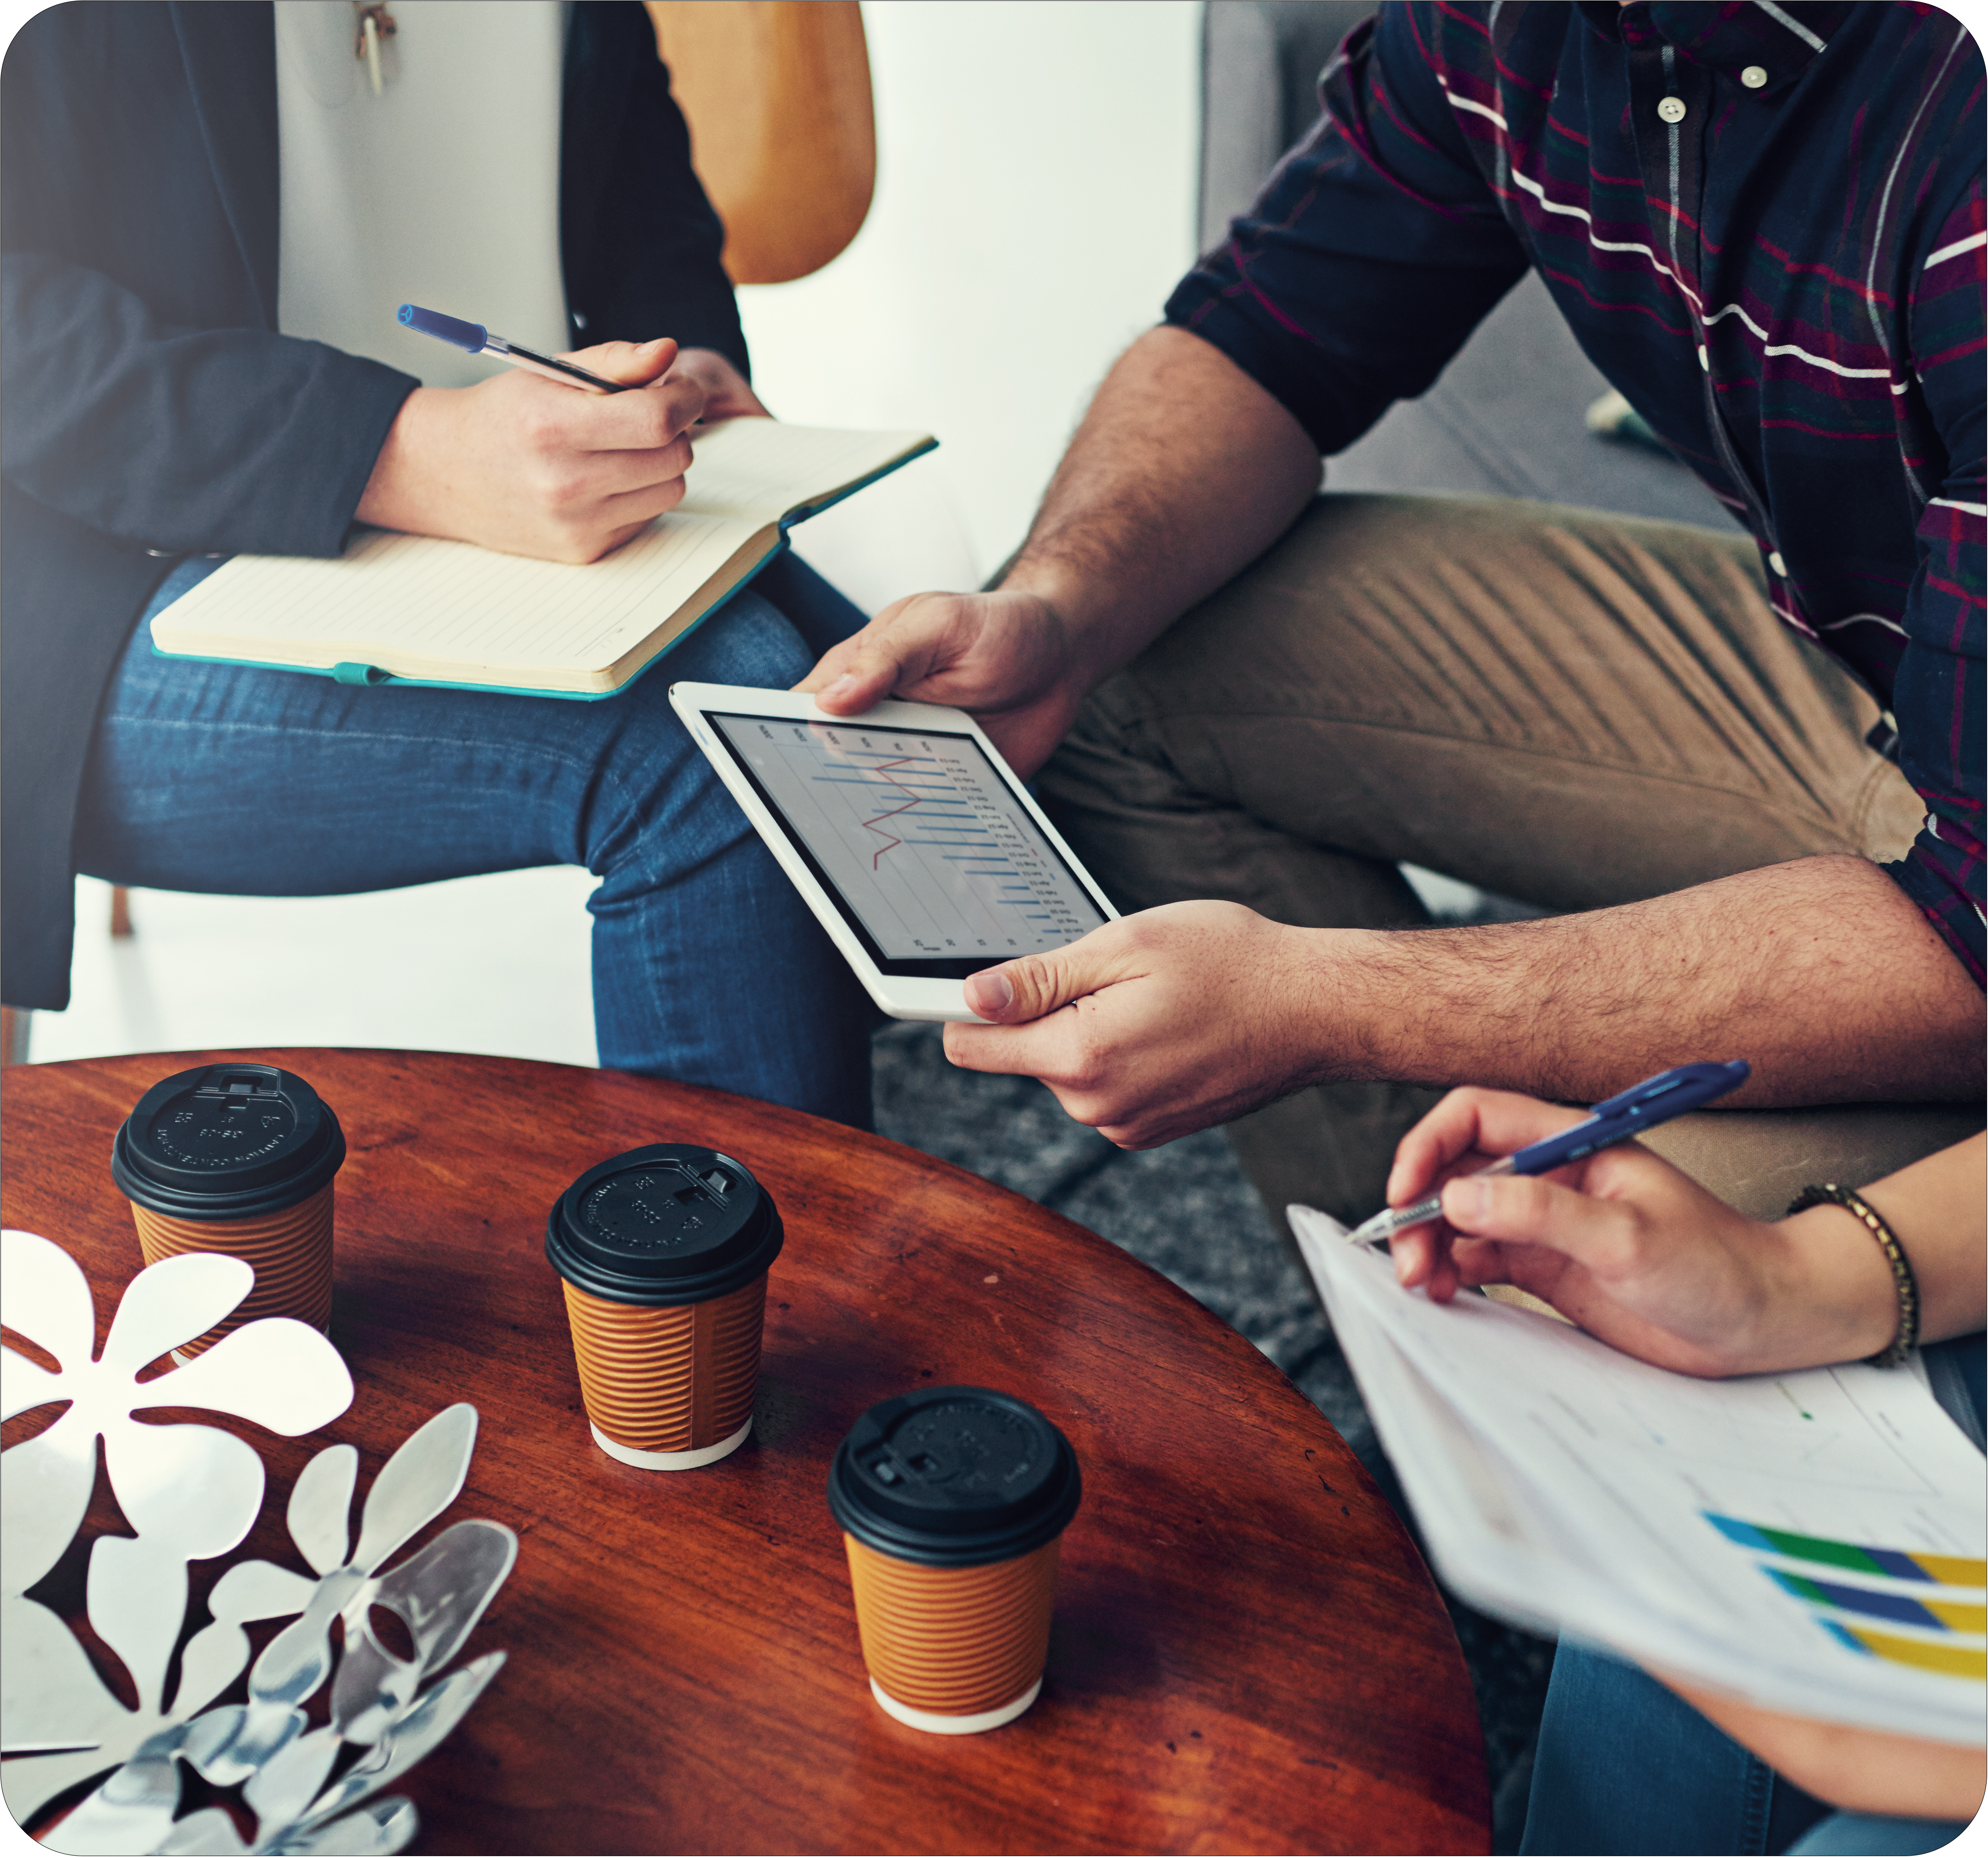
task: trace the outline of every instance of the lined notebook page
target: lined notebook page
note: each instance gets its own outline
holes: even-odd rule
[[[493,553],[470,544],[382,531],[365,532],[339,559],[238,556],[154,618],[153,639],[163,651],[266,659],[276,647],[285,662],[321,669],[351,661],[474,683],[478,669],[533,677],[604,670],[659,627],[728,561],[761,524],[678,510],[603,560],[579,566]]]
[[[925,435],[912,432],[864,432],[797,427],[760,417],[741,417],[693,435],[694,462],[687,475],[684,511],[762,521],[776,520],[798,505],[824,499],[928,442]]]

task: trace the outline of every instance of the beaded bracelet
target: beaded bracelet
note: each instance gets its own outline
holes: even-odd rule
[[[1890,1267],[1898,1308],[1898,1329],[1888,1346],[1867,1359],[1870,1365],[1888,1369],[1902,1364],[1917,1343],[1920,1323],[1919,1295],[1916,1279],[1905,1252],[1886,1222],[1855,1192],[1831,1183],[1805,1187],[1789,1206],[1787,1217],[1821,1204],[1834,1204],[1850,1212],[1868,1229],[1882,1249]]]

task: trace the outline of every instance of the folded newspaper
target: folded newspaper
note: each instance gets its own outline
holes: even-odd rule
[[[1890,1372],[1858,1364],[1720,1382],[1701,1381],[1637,1362],[1570,1325],[1466,1293],[1445,1306],[1398,1288],[1385,1253],[1345,1244],[1342,1227],[1324,1214],[1294,1205],[1289,1218],[1442,1578],[1470,1603],[1529,1629],[1570,1636],[1770,1709],[1978,1747],[1988,1718],[1987,1502],[1983,1458],[1933,1400],[1916,1361]]]

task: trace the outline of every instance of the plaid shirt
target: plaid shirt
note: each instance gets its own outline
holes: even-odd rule
[[[1166,317],[1221,349],[1290,410],[1327,454],[1349,445],[1396,399],[1422,393],[1486,313],[1529,266],[1537,268],[1587,355],[1759,541],[1776,613],[1847,665],[1888,712],[1883,738],[1926,806],[1925,823],[1905,862],[1886,867],[1982,984],[1983,936],[1983,64],[1954,18],[1929,5],[1716,0],[1456,4],[1391,4],[1350,35],[1320,79],[1326,116],[1279,167],[1254,206],[1175,289]]]

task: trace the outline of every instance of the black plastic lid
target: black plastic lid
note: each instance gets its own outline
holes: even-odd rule
[[[563,1194],[549,1215],[546,1251],[556,1271],[581,1288],[604,1299],[651,1306],[681,1305],[708,1301],[741,1287],[768,1268],[782,1249],[784,1229],[774,1203],[743,1164],[707,1147],[657,1143],[633,1150],[593,1167]]]
[[[334,1112],[301,1077],[272,1065],[240,1062],[202,1066],[170,1076],[147,1090],[117,1133],[112,1160],[113,1179],[129,1199],[155,1213],[192,1219],[242,1218],[275,1213],[310,1197],[333,1178],[346,1155],[346,1143]]]
[[[862,1416],[836,1453],[829,1481],[829,1506],[840,1526],[864,1545],[895,1558],[933,1565],[966,1566],[1006,1560],[1036,1548],[1060,1534],[1076,1511],[1082,1492],[1075,1455],[1060,1431],[1033,1406],[1012,1396],[971,1386],[927,1389],[878,1404]]]

